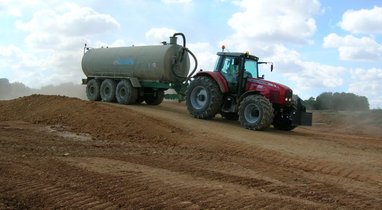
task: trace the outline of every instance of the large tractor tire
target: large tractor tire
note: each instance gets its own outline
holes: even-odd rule
[[[187,108],[191,115],[192,115],[196,118],[205,119],[211,119],[220,111],[222,102],[223,95],[220,90],[218,85],[212,78],[204,76],[197,77],[191,82],[186,94],[186,102]]]
[[[116,85],[114,80],[110,79],[105,79],[101,84],[100,90],[100,94],[102,101],[108,102],[112,102],[115,101],[116,89]]]
[[[131,82],[129,80],[125,80],[125,79],[119,82],[116,88],[116,98],[119,104],[135,104],[137,100],[138,96],[138,90],[132,86]]]
[[[242,126],[248,129],[257,130],[264,130],[270,127],[273,120],[273,109],[272,105],[268,99],[260,95],[250,95],[243,99],[240,104],[239,109],[239,120]]]
[[[156,90],[158,91],[153,91],[152,95],[151,93],[144,96],[144,101],[147,103],[145,104],[152,105],[157,105],[161,104],[163,100],[165,95],[163,90]]]
[[[87,82],[86,91],[87,98],[91,101],[99,101],[101,100],[100,93],[100,87],[101,83],[100,81],[95,79],[92,79]]]

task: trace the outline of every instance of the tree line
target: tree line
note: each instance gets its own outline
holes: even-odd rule
[[[309,99],[304,101],[306,108],[312,110],[326,110],[349,111],[362,111],[369,110],[369,103],[367,97],[363,96],[359,96],[353,93],[347,93],[341,92],[343,93],[334,92],[336,93],[329,92],[325,92],[320,94],[317,98],[310,97]]]

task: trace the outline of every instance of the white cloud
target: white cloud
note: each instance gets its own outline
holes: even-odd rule
[[[212,54],[213,50],[210,44],[206,42],[201,42],[199,43],[188,43],[186,47],[194,53],[198,61],[198,66],[197,70],[203,69],[205,71],[213,71],[214,66],[217,58],[217,54],[213,53]],[[194,66],[192,64],[191,67],[190,72]],[[192,58],[190,56],[190,58],[192,62]]]
[[[10,69],[8,68],[15,69],[25,67],[34,67],[38,63],[36,58],[27,53],[16,46],[14,45],[7,45],[1,46],[0,44],[0,69]]]
[[[374,8],[369,10],[368,9],[354,10],[349,10],[344,13],[342,17],[342,21],[339,24],[341,28],[352,33],[356,33],[377,34],[382,34],[382,7],[374,6]]]
[[[282,0],[260,0],[254,1],[248,0],[236,1],[236,4],[243,10],[234,14],[227,23],[236,31],[228,41],[236,44],[254,42],[283,43],[303,44],[308,43],[308,39],[316,30],[316,24],[312,16],[320,11],[320,3],[316,0],[311,1],[303,0],[284,1]]]
[[[18,21],[16,24],[17,29],[24,31],[26,35],[24,40],[27,47],[22,50],[13,46],[2,46],[2,52],[1,57],[7,56],[6,61],[0,62],[0,68],[5,67],[11,71],[16,80],[34,88],[38,88],[44,85],[64,83],[65,82],[74,82],[78,83],[83,76],[80,65],[82,54],[82,47],[85,42],[89,42],[89,38],[95,35],[118,29],[120,25],[113,17],[107,14],[100,13],[90,8],[81,6],[71,3],[61,3],[56,1],[49,4],[45,5],[34,12],[29,20]],[[123,43],[122,39],[111,43],[118,45]]]
[[[185,4],[190,3],[193,1],[191,0],[162,0],[163,3],[170,4],[184,4],[187,3]]]
[[[26,22],[17,21],[17,28],[29,32],[29,34],[26,38],[26,42],[30,47],[43,48],[50,48],[55,47],[57,43],[61,45],[65,44],[69,45],[75,41],[74,39],[82,38],[87,35],[92,35],[120,28],[119,23],[114,18],[109,15],[99,13],[90,8],[84,7],[69,3],[65,3],[54,9],[46,9],[40,10],[34,13],[32,19]]]
[[[314,62],[305,61],[301,60],[300,56],[297,52],[289,50],[280,46],[274,51],[278,53],[269,58],[267,58],[275,63],[275,67],[278,74],[281,74],[283,79],[287,79],[287,81],[293,81],[295,84],[295,88],[301,92],[318,88],[323,89],[328,89],[335,88],[340,86],[345,82],[342,78],[343,74],[346,70],[345,68],[339,66],[325,65],[320,63]]]
[[[0,12],[7,15],[14,17],[21,17],[23,16],[24,10],[29,9],[33,7],[40,7],[42,3],[42,1],[40,0],[31,0],[27,1],[21,0],[0,0]]]
[[[294,73],[294,77],[291,77],[291,79],[297,82],[299,88],[306,89],[311,89],[319,87],[328,88],[335,88],[342,85],[344,81],[342,78],[344,71],[345,73],[345,68],[336,66],[326,65],[315,62],[310,62],[298,61],[297,63],[301,68],[301,72]]]
[[[369,100],[371,108],[382,108],[382,69],[375,68],[367,69],[362,69],[361,68],[357,69],[351,70],[351,80],[348,91],[354,93],[358,95],[366,96]]]
[[[148,31],[145,34],[146,39],[151,43],[149,44],[158,44],[163,41],[169,42],[169,37],[173,35],[173,34],[177,32],[175,29],[174,29],[163,27],[159,28],[152,28]]]
[[[343,37],[333,33],[332,33],[324,38],[324,42],[323,46],[327,48],[337,48],[339,52],[340,58],[342,60],[348,60],[371,61],[382,61],[382,44],[380,44],[371,38],[367,37],[358,38],[352,35],[347,35]]]

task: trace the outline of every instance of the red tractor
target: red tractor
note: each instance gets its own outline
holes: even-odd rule
[[[293,91],[287,86],[266,80],[259,74],[258,67],[262,64],[269,64],[269,62],[259,62],[259,58],[248,53],[238,53],[224,52],[224,47],[222,52],[217,53],[218,57],[214,72],[204,71],[199,71],[193,78],[186,92],[186,102],[188,111],[196,118],[205,119],[212,119],[215,115],[220,113],[222,117],[228,120],[239,120],[242,126],[249,129],[256,130],[264,130],[270,127],[270,125],[277,129],[289,131],[295,128],[299,125],[312,125],[312,114],[306,112],[305,108],[301,103],[301,99],[293,95]],[[273,69],[273,64],[271,64],[271,72]]]

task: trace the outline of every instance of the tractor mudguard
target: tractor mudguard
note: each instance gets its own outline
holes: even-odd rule
[[[229,90],[227,82],[223,76],[220,72],[200,71],[199,71],[195,76],[194,74],[194,78],[200,76],[208,76],[210,77],[217,82],[218,86],[222,93],[227,93]]]

